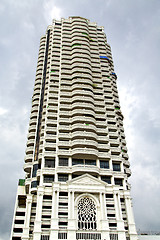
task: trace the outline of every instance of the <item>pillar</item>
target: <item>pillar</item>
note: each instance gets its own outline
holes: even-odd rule
[[[137,240],[138,238],[136,230],[134,218],[133,213],[131,198],[130,196],[125,196],[126,211],[127,215],[128,223],[128,229],[129,227],[128,231],[130,236],[130,240]]]
[[[21,236],[22,240],[29,240],[29,227],[30,221],[31,209],[32,199],[32,195],[27,195],[26,204],[26,210],[25,221],[23,231],[22,238]]]
[[[124,222],[122,218],[121,206],[120,201],[120,197],[118,192],[115,192],[114,196],[115,204],[116,215],[117,225],[118,239],[122,240],[126,240],[126,238],[124,226]]]
[[[58,191],[55,187],[53,190],[52,201],[52,210],[51,223],[50,238],[51,239],[58,240],[58,228],[59,230],[58,221],[58,211],[59,195],[59,189]]]
[[[109,239],[109,225],[107,217],[106,201],[105,195],[104,193],[100,193],[100,203],[101,215],[101,219],[100,223],[101,227],[100,230],[101,228],[101,238],[104,239]]]
[[[77,240],[76,239],[76,230],[75,232],[76,226],[75,211],[75,209],[74,204],[75,206],[74,199],[74,193],[73,191],[69,191],[68,200],[68,235],[67,239]]]
[[[41,238],[41,222],[42,206],[43,200],[44,188],[41,186],[38,187],[37,196],[37,200],[36,215],[33,234],[33,239],[36,240],[40,240]]]

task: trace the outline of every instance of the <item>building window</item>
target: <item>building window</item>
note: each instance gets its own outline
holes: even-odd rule
[[[78,204],[78,229],[81,230],[90,230],[95,229],[97,228],[96,219],[96,208],[95,204],[92,199],[88,197],[85,197],[81,199]]]
[[[95,165],[96,167],[96,160],[85,160],[85,165]]]
[[[51,168],[55,168],[55,159],[45,159],[45,167]]]
[[[38,182],[36,181],[32,181],[31,184],[31,188],[36,188],[38,184]]]
[[[62,233],[58,233],[58,239],[67,239],[67,233],[61,232]]]
[[[58,181],[62,182],[66,182],[68,179],[68,174],[58,174]]]
[[[68,158],[59,158],[59,166],[68,166]]]
[[[54,180],[54,175],[44,175],[44,183],[52,183]]]
[[[72,165],[83,165],[84,163],[83,159],[72,159]]]
[[[109,184],[111,184],[111,176],[101,176],[101,180]]]
[[[118,240],[118,234],[116,234],[112,233],[111,235],[110,233],[110,240]]]
[[[34,164],[33,167],[32,177],[36,177],[36,175],[38,168],[38,164]]]
[[[109,161],[101,161],[100,159],[100,168],[110,169],[109,168]]]
[[[115,178],[114,181],[115,181],[115,185],[118,185],[123,186],[123,184],[122,179],[118,178]]]
[[[113,163],[113,171],[121,171],[120,164],[121,163]]]
[[[48,235],[41,235],[41,240],[49,240],[50,238],[50,236]]]

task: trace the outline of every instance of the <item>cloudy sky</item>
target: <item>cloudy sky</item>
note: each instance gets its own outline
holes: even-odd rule
[[[77,15],[87,18],[101,26],[104,26],[108,41],[111,45],[115,67],[115,71],[118,76],[118,86],[122,110],[125,117],[124,124],[130,159],[132,172],[131,178],[133,203],[137,229],[146,230],[160,230],[160,114],[160,4],[160,0],[49,0],[0,0],[0,22],[1,26],[0,35],[0,129],[0,167],[1,171],[0,178],[1,189],[0,206],[0,240],[8,240],[9,238],[17,187],[18,179],[25,177],[22,171],[27,134],[31,105],[31,100],[35,76],[40,37],[45,33],[47,25],[51,24],[53,18],[59,19],[62,17],[66,18]]]

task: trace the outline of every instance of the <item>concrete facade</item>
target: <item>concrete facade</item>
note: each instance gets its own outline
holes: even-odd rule
[[[45,35],[41,38],[39,52],[29,127],[24,168],[26,181],[20,180],[17,195],[11,236],[11,240],[51,240],[66,239],[70,240],[85,239],[120,240],[138,240],[133,214],[128,178],[131,174],[123,126],[123,117],[120,107],[116,81],[117,77],[114,71],[111,50],[106,38],[103,27],[100,27],[86,19],[79,17],[71,17],[68,19],[54,20],[52,25],[48,27]]]

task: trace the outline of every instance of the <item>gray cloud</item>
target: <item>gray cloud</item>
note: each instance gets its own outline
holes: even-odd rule
[[[160,83],[159,78],[160,74],[159,61],[160,54],[159,50],[160,34],[160,5],[159,0],[146,1],[146,0],[137,1],[117,0],[108,1],[102,0],[47,0],[29,0],[25,1],[17,0],[2,0],[0,4],[0,20],[1,24],[0,39],[0,50],[1,54],[0,63],[1,82],[0,95],[0,142],[1,146],[0,157],[0,164],[2,171],[0,178],[1,189],[0,208],[1,215],[0,222],[0,239],[7,240],[9,237],[17,186],[18,178],[25,176],[22,170],[27,134],[27,130],[29,119],[36,66],[40,37],[45,33],[47,25],[51,24],[53,18],[57,18],[78,15],[85,17],[104,26],[108,41],[111,45],[115,67],[118,77],[118,86],[122,108],[125,118],[124,124],[128,145],[131,167],[133,174],[131,178],[135,217],[137,225],[137,229],[148,230],[159,230],[160,220],[159,221],[160,209],[160,182],[159,178],[160,164],[159,158],[160,154],[159,146],[160,124],[160,97],[159,93],[160,89]]]

